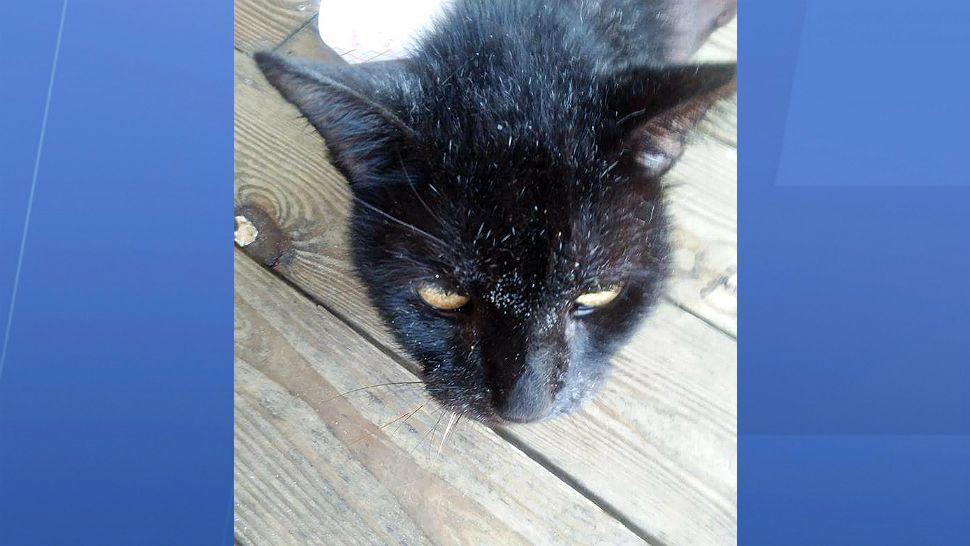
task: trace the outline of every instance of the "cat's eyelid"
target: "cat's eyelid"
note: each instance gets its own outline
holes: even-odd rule
[[[598,278],[590,279],[581,285],[580,289],[582,293],[598,292],[612,289],[618,287],[621,289],[625,286],[627,277],[623,274],[623,270],[615,273],[607,272],[598,276]]]
[[[466,295],[456,292],[440,284],[429,283],[425,283],[418,286],[417,291],[418,296],[428,305],[436,309],[443,311],[454,311],[460,309],[470,302],[470,297]]]
[[[606,306],[617,298],[622,291],[624,285],[620,284],[613,284],[603,289],[583,293],[574,300],[577,305],[587,308],[598,308]]]
[[[450,276],[434,273],[436,274],[429,274],[418,279],[415,286],[415,290],[425,287],[431,287],[444,292],[464,294],[466,292],[458,282],[451,280]]]

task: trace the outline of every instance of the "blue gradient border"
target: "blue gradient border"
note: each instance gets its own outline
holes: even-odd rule
[[[966,153],[969,97],[967,6],[960,2],[858,2],[745,0],[740,8],[740,261],[744,279],[739,330],[739,534],[741,544],[970,544],[970,266],[970,162]],[[4,78],[0,93],[0,311],[11,309],[14,280],[20,272],[12,321],[0,312],[0,332],[11,331],[0,383],[0,542],[6,544],[230,544],[232,527],[231,302],[232,59],[231,12],[226,3],[72,2],[67,8],[54,85],[50,81],[63,1],[5,4],[0,61]],[[33,186],[34,198],[27,237],[23,226]]]
[[[905,2],[819,0],[786,2],[751,0],[740,5],[739,257],[743,280],[739,306],[739,543],[768,545],[970,544],[970,279],[970,72],[964,69],[970,45],[970,7],[964,2],[929,2],[916,6]]]
[[[232,10],[227,2],[173,2],[151,4],[113,0],[71,1],[66,9],[56,71],[52,70],[64,1],[6,2],[0,44],[0,255],[0,332],[10,331],[0,384],[0,544],[231,544],[232,540],[232,79]],[[28,231],[24,232],[31,186],[35,188]],[[14,293],[17,305],[7,318]]]

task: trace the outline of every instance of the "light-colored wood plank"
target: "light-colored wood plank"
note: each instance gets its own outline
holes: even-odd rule
[[[671,305],[661,305],[626,348],[615,358],[612,377],[605,382],[602,393],[573,416],[532,426],[512,428],[509,432],[569,473],[581,484],[609,502],[665,544],[734,544],[736,539],[736,347],[734,341]]]
[[[723,100],[714,106],[704,119],[699,125],[698,132],[718,140],[731,147],[737,147],[737,97],[736,94],[730,98]]]
[[[631,544],[642,542],[636,535],[487,428],[467,420],[452,427],[446,439],[444,412],[429,402],[418,384],[379,387],[339,396],[361,386],[418,379],[330,314],[311,303],[242,254],[236,254],[236,418],[235,439],[236,537],[243,544],[323,544],[346,543],[377,544],[531,544],[576,543]],[[383,426],[419,407],[401,426]]]
[[[670,194],[675,224],[675,282],[670,283],[669,294],[676,303],[724,331],[737,336],[737,96],[716,105],[698,128],[699,134],[667,179],[677,186]],[[695,56],[695,60],[701,62],[737,61],[737,17],[731,22],[715,32]]]
[[[702,62],[723,62],[736,60],[737,56],[737,36],[738,20],[736,16],[732,21],[715,31],[694,55],[694,60]]]
[[[709,39],[694,56],[695,62],[737,62],[737,17],[728,24],[714,32]],[[719,103],[707,117],[701,127],[702,131],[732,146],[737,146],[737,99],[736,97]]]
[[[320,0],[234,0],[234,47],[247,53],[275,48],[318,12]]]
[[[343,62],[340,56],[329,47],[321,41],[317,25],[317,17],[314,17],[309,23],[291,36],[277,48],[277,52],[286,55],[320,60],[327,62]]]
[[[508,438],[540,453],[576,481],[614,507],[646,533],[672,544],[729,544],[735,542],[735,386],[736,354],[733,340],[673,306],[664,303],[631,345],[617,358],[617,370],[596,402],[579,414],[545,424],[507,429]],[[345,228],[350,199],[344,181],[327,167],[321,138],[296,115],[255,71],[248,57],[237,57],[237,209],[266,210],[276,223],[259,228],[285,235],[281,259],[269,259],[256,249],[246,249],[260,261],[274,263],[274,269],[383,345],[394,349],[394,343],[365,298],[360,284],[350,271]]]
[[[247,247],[247,252],[257,255],[263,263],[270,264],[279,258],[287,261],[294,252],[304,249],[328,248],[335,243],[332,232],[343,227],[350,202],[350,194],[345,180],[331,167],[323,141],[309,124],[288,104],[283,101],[259,72],[252,59],[237,52],[235,58],[234,140],[235,164],[235,201],[238,213],[244,215],[263,214],[250,219],[256,223],[260,234],[252,247]],[[292,247],[288,244],[263,247],[262,242],[277,236],[294,241]],[[268,222],[259,221],[264,217],[274,219]]]
[[[717,139],[700,137],[696,139],[686,150],[680,161],[664,180],[671,186],[668,195],[674,228],[673,241],[673,275],[667,287],[667,293],[674,302],[731,335],[736,335],[737,327],[737,150]]]

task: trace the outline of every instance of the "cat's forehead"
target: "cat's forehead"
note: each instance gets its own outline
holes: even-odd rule
[[[493,156],[466,157],[428,172],[430,184],[420,199],[409,186],[401,193],[415,201],[408,214],[453,246],[455,283],[471,288],[497,308],[518,314],[532,312],[553,297],[569,294],[595,283],[601,275],[637,245],[616,234],[629,232],[629,212],[642,207],[627,191],[621,181],[609,176],[611,164],[602,159],[585,157],[571,150],[561,153],[545,148],[533,155],[503,153]]]
[[[529,305],[530,300],[541,301],[550,293],[566,292],[596,277],[599,271],[609,263],[605,258],[617,253],[604,249],[605,242],[600,240],[601,229],[592,226],[590,217],[580,221],[572,215],[554,214],[545,210],[538,204],[527,209],[500,215],[491,215],[485,220],[466,226],[467,231],[457,250],[464,256],[470,258],[468,276],[483,286],[488,297],[497,307],[518,308]],[[576,214],[592,216],[588,211]]]

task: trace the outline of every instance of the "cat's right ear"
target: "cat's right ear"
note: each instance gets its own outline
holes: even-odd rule
[[[736,64],[702,64],[659,68],[637,67],[610,77],[606,88],[608,106],[616,116],[624,154],[636,160],[641,171],[650,178],[658,178],[670,169],[683,152],[690,133],[714,103],[736,92]]]
[[[365,185],[375,180],[392,168],[401,151],[412,139],[413,131],[389,109],[368,96],[354,67],[326,65],[264,52],[254,54],[257,64],[267,79],[290,103],[294,104],[323,137],[331,155],[331,160],[352,185]]]

